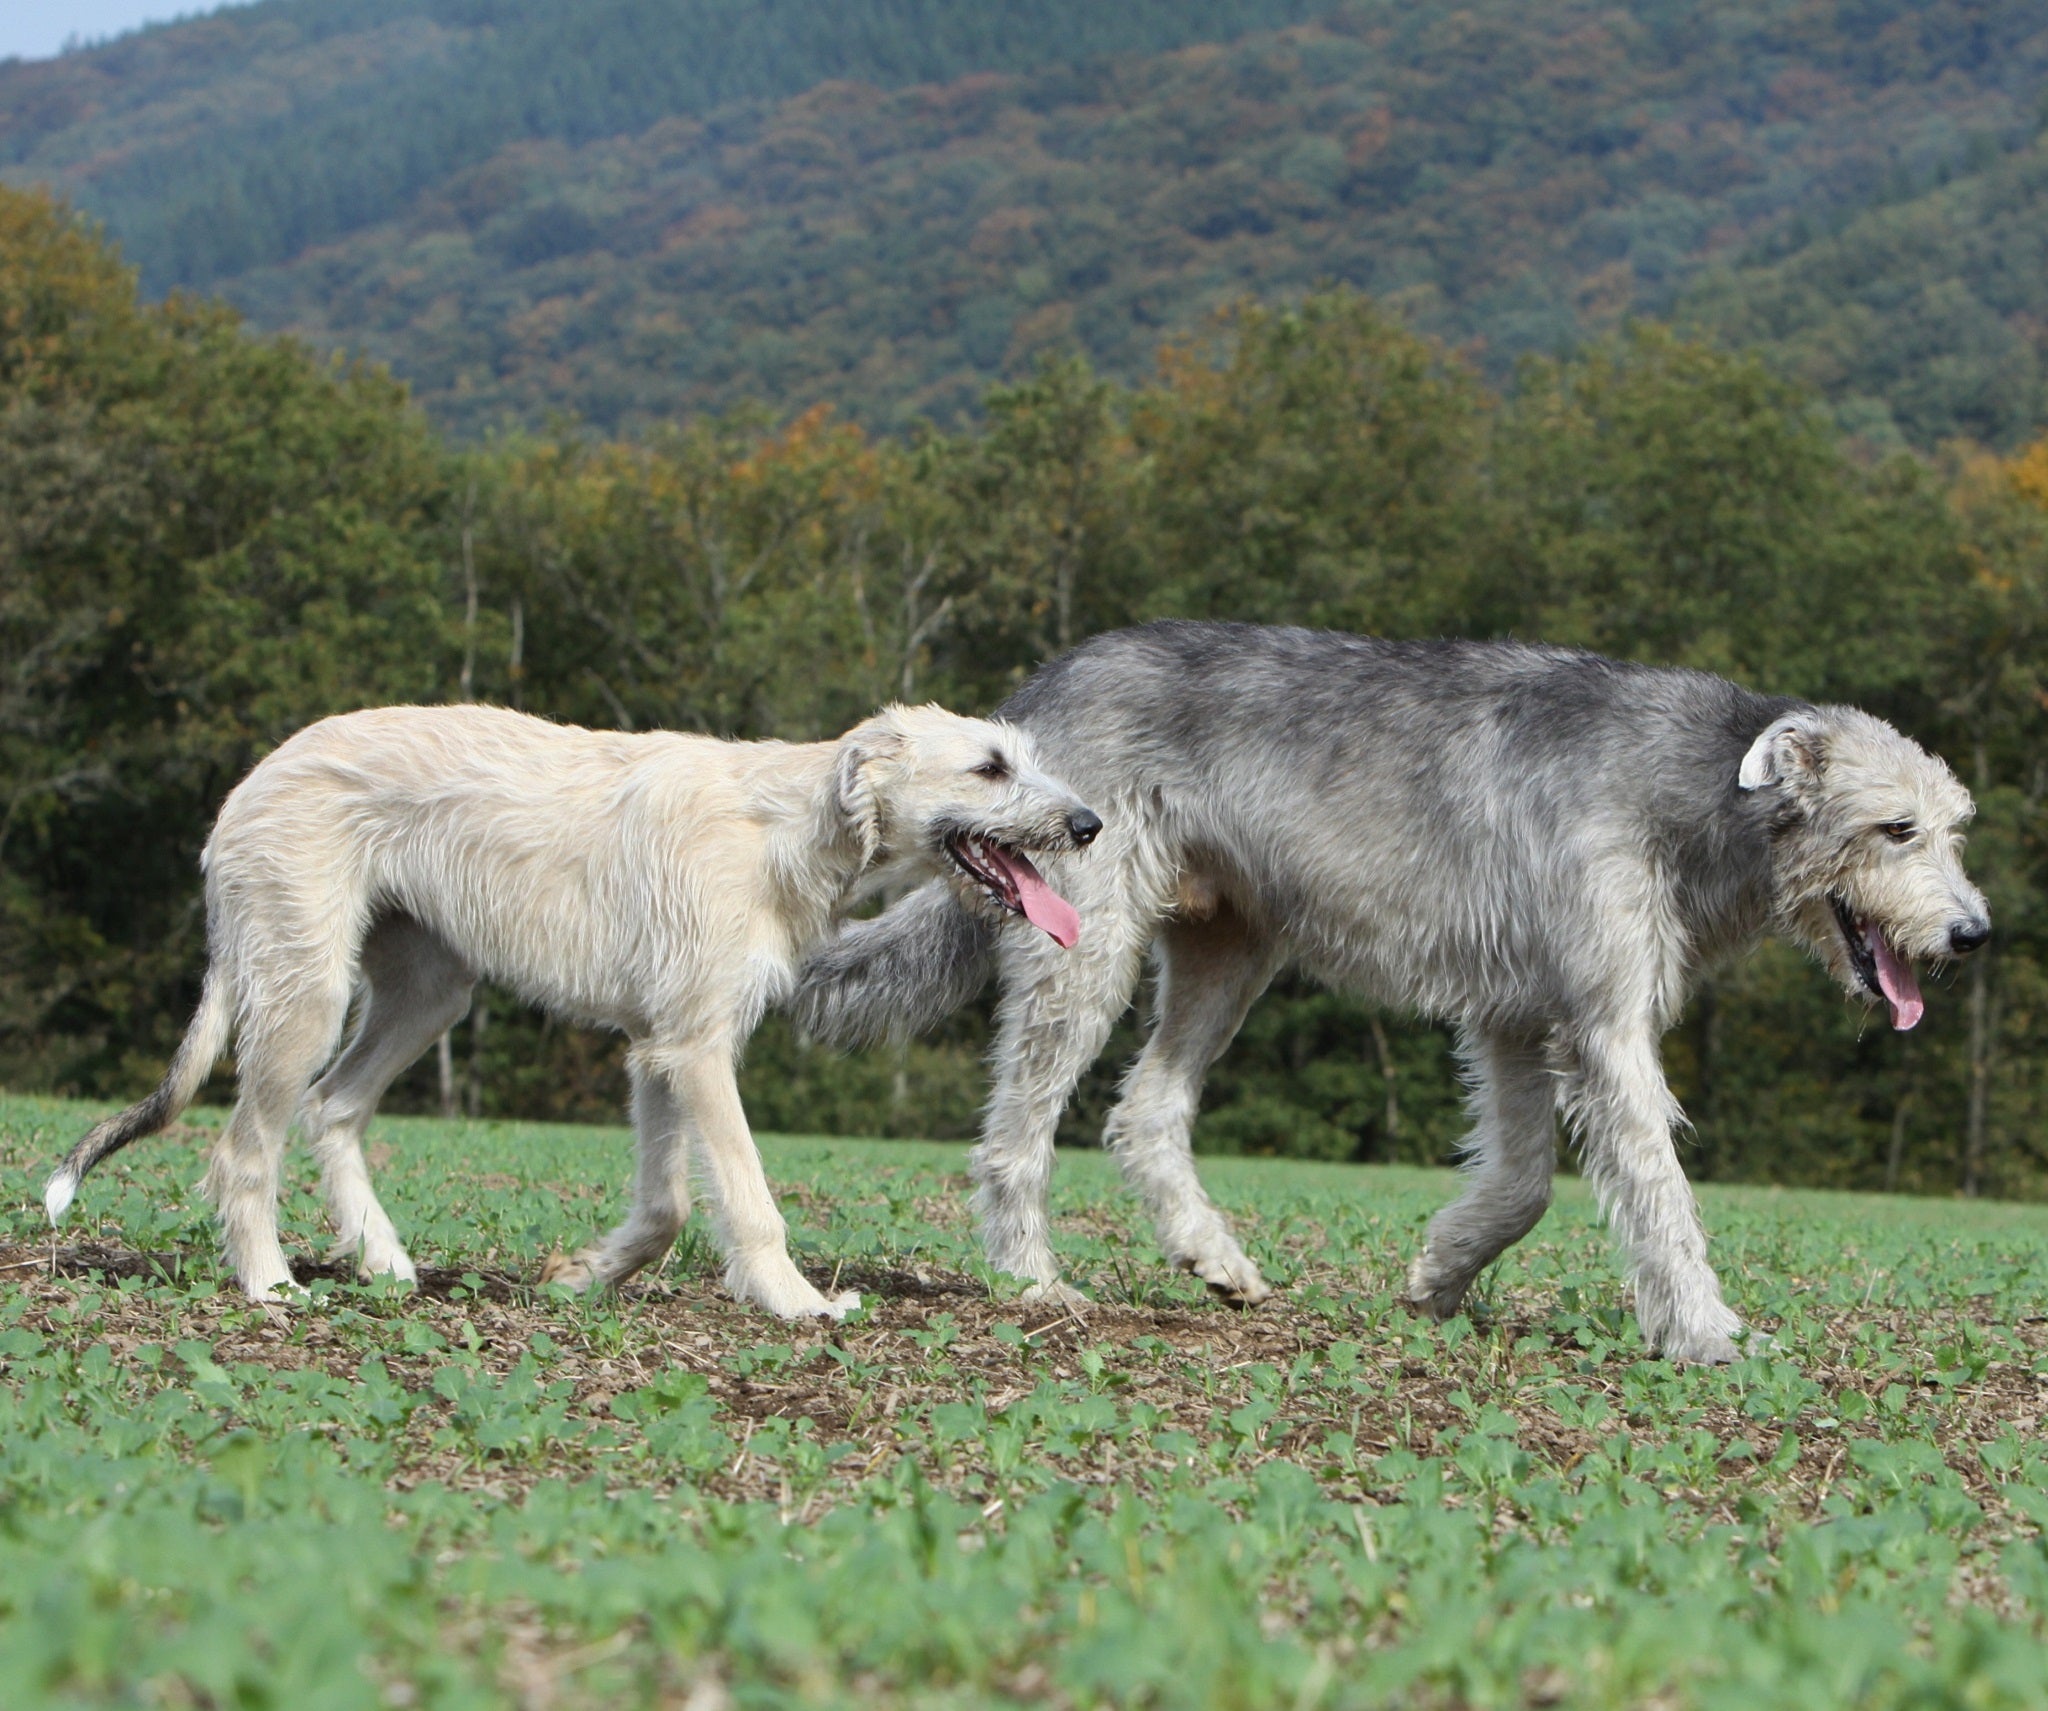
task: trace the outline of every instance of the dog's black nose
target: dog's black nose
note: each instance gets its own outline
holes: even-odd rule
[[[1990,925],[1986,919],[1974,918],[1952,926],[1949,937],[1952,952],[1958,956],[1967,955],[1984,945],[1990,937]]]
[[[1103,821],[1095,814],[1084,808],[1069,815],[1070,834],[1076,845],[1084,847],[1092,842],[1102,828]]]

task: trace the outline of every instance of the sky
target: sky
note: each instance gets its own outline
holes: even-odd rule
[[[104,39],[150,23],[219,9],[220,0],[0,0],[0,57],[46,58],[57,54],[74,34],[86,42]]]

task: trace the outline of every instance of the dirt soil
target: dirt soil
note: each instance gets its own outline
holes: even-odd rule
[[[803,1508],[814,1513],[889,1458],[905,1453],[904,1415],[944,1402],[980,1404],[992,1416],[1032,1393],[1043,1378],[1077,1380],[1092,1350],[1120,1403],[1154,1406],[1168,1425],[1206,1437],[1246,1393],[1232,1377],[1261,1362],[1282,1372],[1352,1336],[1324,1315],[1286,1311],[1285,1297],[1259,1311],[1094,1304],[1081,1311],[997,1301],[968,1276],[849,1265],[813,1276],[819,1287],[859,1288],[867,1310],[854,1324],[781,1325],[724,1297],[714,1277],[657,1278],[628,1285],[617,1302],[630,1331],[616,1353],[598,1353],[575,1310],[509,1271],[425,1269],[416,1294],[375,1307],[426,1324],[502,1377],[543,1333],[557,1346],[545,1357],[546,1378],[573,1385],[572,1416],[603,1421],[614,1397],[677,1369],[701,1374],[743,1448],[727,1470],[689,1485],[727,1497],[789,1501],[776,1468],[749,1457],[743,1443],[761,1420],[809,1418],[822,1441],[854,1446]],[[1302,1385],[1287,1395],[1255,1451],[1325,1471],[1355,1500],[1374,1501],[1371,1485],[1332,1466],[1324,1441],[1337,1432],[1355,1440],[1359,1466],[1397,1447],[1423,1452],[1468,1430],[1470,1400],[1493,1401],[1517,1421],[1520,1448],[1565,1469],[1629,1428],[1621,1358],[1572,1374],[1573,1346],[1509,1291],[1486,1330],[1428,1360],[1364,1346],[1350,1386]],[[54,1339],[105,1341],[118,1358],[144,1345],[203,1333],[223,1366],[315,1367],[349,1380],[369,1350],[320,1307],[253,1309],[229,1290],[212,1297],[100,1290],[89,1326],[74,1317],[81,1283],[174,1278],[178,1258],[89,1243],[0,1249],[0,1278],[29,1299],[20,1323]],[[413,1419],[397,1484],[434,1479],[506,1499],[543,1480],[615,1474],[603,1453],[570,1440],[537,1461],[481,1468],[433,1453],[433,1426],[449,1409],[428,1387],[445,1353],[405,1354],[377,1347],[394,1381],[430,1396]],[[1949,1389],[1945,1456],[1980,1504],[2002,1507],[1972,1448],[2011,1427],[2031,1432],[2048,1412],[2048,1376],[1995,1361],[1977,1384]],[[1765,1474],[1743,1463],[1774,1446],[1780,1427],[1724,1406],[1699,1408],[1690,1420],[1734,1452],[1715,1488],[1666,1494],[1733,1524],[1738,1497]],[[1846,1453],[1841,1433],[1804,1428],[1798,1460],[1770,1481],[1808,1515],[1819,1512]],[[1829,1325],[1829,1347],[1846,1353],[1857,1327],[1874,1324],[1923,1347],[1974,1314],[1968,1303],[1949,1313],[1862,1313]],[[1541,1398],[1560,1367],[1616,1411],[1600,1432],[1564,1423]],[[1068,1463],[1062,1473],[1082,1483],[1113,1484],[1138,1470],[1107,1441],[1093,1463]],[[1554,1350],[1546,1375],[1517,1390],[1510,1351],[1527,1336],[1546,1337]],[[1849,1365],[1808,1360],[1805,1370],[1836,1401],[1875,1382]],[[984,1491],[973,1466],[925,1469],[964,1497]],[[753,1375],[744,1353],[779,1344],[793,1353],[770,1373]],[[954,1337],[934,1355],[904,1334],[938,1329],[946,1318]],[[347,1281],[345,1269],[299,1257],[299,1278]],[[2048,1316],[2018,1328],[2029,1349],[2048,1352]]]

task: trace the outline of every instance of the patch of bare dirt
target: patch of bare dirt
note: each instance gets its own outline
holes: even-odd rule
[[[1325,1446],[1334,1434],[1351,1438],[1356,1469],[1394,1448],[1430,1452],[1469,1431],[1474,1405],[1491,1402],[1515,1420],[1517,1445],[1550,1467],[1568,1470],[1627,1432],[1707,1431],[1724,1452],[1716,1478],[1666,1495],[1732,1525],[1743,1494],[1765,1483],[1798,1514],[1818,1514],[1843,1473],[1847,1437],[1875,1429],[1842,1421],[1875,1410],[1897,1372],[1874,1374],[1850,1364],[1857,1328],[1874,1324],[1920,1350],[1950,1341],[1981,1304],[1942,1313],[1846,1313],[1805,1366],[1833,1413],[1808,1408],[1800,1421],[1757,1421],[1723,1400],[1684,1410],[1684,1421],[1632,1419],[1622,1358],[1587,1369],[1576,1348],[1552,1331],[1537,1302],[1504,1297],[1485,1331],[1417,1357],[1374,1328],[1289,1309],[1285,1297],[1249,1313],[1214,1305],[1035,1307],[993,1298],[973,1279],[940,1271],[850,1264],[812,1274],[820,1287],[860,1289],[867,1311],[853,1324],[781,1324],[729,1300],[712,1277],[658,1275],[621,1293],[609,1327],[504,1268],[427,1268],[408,1297],[339,1297],[340,1306],[382,1319],[422,1323],[501,1378],[545,1335],[544,1378],[571,1384],[573,1419],[606,1424],[615,1398],[678,1370],[700,1374],[742,1447],[728,1468],[688,1482],[691,1489],[781,1502],[795,1514],[814,1513],[891,1458],[919,1448],[918,1417],[937,1402],[975,1403],[994,1417],[1051,1380],[1082,1382],[1159,1411],[1162,1426],[1210,1440],[1251,1393],[1250,1368],[1289,1374],[1304,1354],[1316,1357],[1314,1379],[1275,1396],[1278,1411],[1237,1454],[1240,1467],[1281,1456],[1321,1470],[1339,1494],[1374,1502],[1370,1472],[1345,1472]],[[105,1341],[119,1357],[144,1344],[203,1335],[223,1365],[319,1369],[348,1380],[373,1351],[400,1383],[424,1393],[448,1352],[409,1353],[329,1305],[262,1312],[235,1295],[99,1290],[86,1324],[76,1312],[81,1282],[181,1282],[193,1275],[190,1257],[79,1243],[0,1249],[0,1287],[28,1298],[20,1323],[54,1339]],[[1974,1382],[1946,1385],[1923,1373],[1910,1386],[1939,1420],[1943,1456],[1981,1504],[2003,1507],[1975,1448],[2012,1428],[2032,1433],[2048,1413],[2048,1378],[2011,1361],[1993,1361]],[[397,1483],[430,1479],[508,1497],[542,1480],[596,1475],[646,1485],[650,1466],[571,1437],[526,1460],[475,1462],[433,1447],[449,1408],[436,1396],[413,1417]],[[853,1446],[815,1490],[793,1497],[785,1470],[748,1453],[753,1430],[770,1419],[809,1420],[822,1440]],[[1062,1475],[1085,1485],[1111,1486],[1159,1458],[1106,1436],[1062,1461]],[[996,1496],[976,1457],[966,1451],[926,1469],[929,1477],[977,1500]],[[1560,1379],[1613,1410],[1596,1430],[1567,1422],[1545,1398]],[[1788,1425],[1800,1433],[1797,1459],[1768,1476],[1764,1467]],[[1323,1359],[1338,1341],[1363,1345],[1349,1374],[1334,1379]],[[346,1281],[346,1267],[299,1260],[299,1278]],[[2030,1351],[2048,1349],[2048,1321],[2016,1328]],[[1545,1352],[1515,1353],[1532,1336]]]

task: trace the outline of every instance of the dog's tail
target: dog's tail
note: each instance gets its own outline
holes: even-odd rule
[[[161,1084],[144,1099],[94,1127],[71,1150],[45,1186],[44,1205],[52,1225],[58,1223],[68,1209],[84,1176],[103,1160],[134,1141],[161,1131],[191,1103],[226,1046],[232,1021],[233,997],[228,981],[217,963],[207,974],[199,1006]]]
[[[936,880],[917,889],[872,920],[851,923],[806,962],[788,1009],[802,1028],[829,1043],[844,1047],[868,1045],[892,1035],[923,1032],[973,998],[985,984],[993,968],[997,929],[966,906],[951,886]]]

